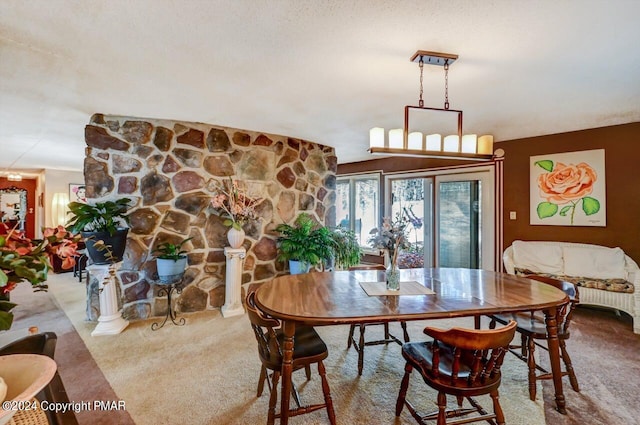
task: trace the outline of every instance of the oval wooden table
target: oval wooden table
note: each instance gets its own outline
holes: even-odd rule
[[[283,322],[284,342],[281,400],[281,424],[288,424],[295,325],[302,324],[316,326],[342,324],[355,324],[365,322],[436,319],[470,316],[478,318],[483,315],[534,310],[542,310],[545,315],[548,334],[549,355],[553,378],[557,410],[566,415],[565,402],[562,386],[559,347],[557,333],[556,308],[569,301],[567,295],[558,289],[540,282],[508,274],[475,269],[438,268],[434,269],[411,269],[401,270],[400,282],[415,281],[434,293],[427,295],[396,295],[368,296],[361,286],[360,282],[384,281],[384,271],[354,271],[318,272],[278,277],[258,288],[256,294],[256,304],[260,309]]]

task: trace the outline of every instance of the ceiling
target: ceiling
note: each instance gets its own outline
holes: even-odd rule
[[[370,127],[402,127],[403,105],[417,105],[419,70],[408,58],[418,49],[459,54],[449,73],[450,108],[464,110],[465,133],[493,134],[497,141],[640,121],[640,1],[630,0],[450,1],[300,0],[86,0],[1,0],[0,9],[0,171],[50,169],[81,170],[84,156],[84,127],[94,113],[201,122],[302,138],[335,147],[340,163],[371,159],[366,151]],[[444,80],[442,67],[425,66],[425,106],[443,107]]]

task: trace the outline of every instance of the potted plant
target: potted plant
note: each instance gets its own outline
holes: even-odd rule
[[[291,274],[307,273],[311,266],[315,266],[331,257],[331,252],[332,240],[329,229],[316,223],[310,215],[306,213],[302,213],[296,219],[293,225],[283,223],[278,225],[275,230],[282,235],[277,239],[279,253],[277,257],[278,261],[288,261]]]
[[[46,251],[48,241],[44,240],[36,244],[13,229],[8,232],[5,226],[0,226],[0,331],[10,329],[13,319],[12,309],[17,305],[9,301],[9,294],[20,282],[27,281],[31,283],[35,291],[47,291],[47,273],[50,268]]]
[[[67,272],[73,269],[77,261],[76,257],[80,257],[78,250],[85,248],[81,234],[74,234],[65,229],[62,225],[55,227],[42,227],[43,237],[48,243],[45,248],[47,254],[54,273]],[[39,242],[37,239],[33,242]]]
[[[359,264],[362,256],[362,249],[359,244],[354,231],[340,227],[336,227],[331,230],[330,234],[332,242],[332,258],[334,267],[338,269],[345,270],[352,266]]]
[[[157,269],[159,280],[163,283],[172,283],[177,281],[182,278],[187,264],[187,251],[182,249],[182,246],[193,238],[189,237],[176,244],[169,242],[165,242],[157,246],[153,253],[158,254],[156,255]]]
[[[80,232],[85,241],[87,251],[94,264],[107,264],[121,261],[125,250],[128,229],[122,225],[128,224],[128,217],[126,213],[129,208],[131,199],[127,198],[122,198],[115,201],[99,202],[94,205],[76,202],[72,202],[68,204],[70,219],[67,224],[69,230],[74,233]]]

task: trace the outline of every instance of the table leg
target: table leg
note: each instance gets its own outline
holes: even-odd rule
[[[561,414],[566,414],[566,403],[563,392],[562,379],[562,373],[560,359],[559,339],[558,338],[557,331],[556,308],[555,308],[544,311],[547,330],[547,340],[549,356],[555,392],[556,408]]]
[[[292,366],[295,329],[295,322],[289,321],[283,321],[284,342],[283,353],[282,376],[281,401],[281,417],[280,424],[284,425],[288,424],[290,398],[292,383],[292,378],[293,364]]]

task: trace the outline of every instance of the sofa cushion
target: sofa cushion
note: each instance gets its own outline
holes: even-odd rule
[[[517,240],[512,243],[513,251],[513,257],[514,263],[517,268],[530,270],[536,273],[564,274],[562,247],[556,243],[532,241],[521,241]]]
[[[515,273],[516,275],[523,276],[535,274],[573,283],[580,287],[604,290],[606,291],[628,293],[633,293],[635,289],[633,283],[623,279],[598,279],[586,277],[582,277],[552,274],[546,273],[533,273],[531,270],[516,268]]]
[[[564,262],[564,275],[573,276],[579,276],[597,279],[627,279],[627,274],[625,268],[625,256],[624,251],[620,248],[611,248],[596,246],[592,247],[578,246],[562,246]]]

